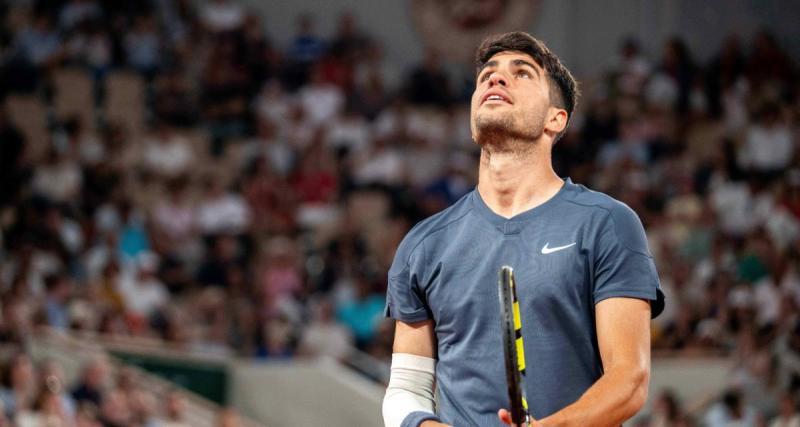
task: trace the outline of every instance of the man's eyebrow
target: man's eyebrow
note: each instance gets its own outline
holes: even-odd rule
[[[498,61],[494,60],[492,60],[483,64],[478,70],[478,74],[479,74],[486,68],[490,67],[494,67],[498,65]]]
[[[532,63],[528,61],[521,59],[516,59],[512,61],[512,64],[516,66],[527,66],[531,68],[537,75],[541,75],[537,67]]]
[[[539,77],[541,74],[539,70],[532,62],[521,59],[516,59],[512,61],[512,65],[519,67],[520,66],[527,66],[531,68]],[[498,66],[498,61],[492,60],[483,64],[478,70],[479,75],[485,68],[494,67]]]

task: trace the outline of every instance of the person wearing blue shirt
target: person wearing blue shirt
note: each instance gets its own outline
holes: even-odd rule
[[[471,103],[471,133],[481,150],[478,186],[447,209],[417,224],[401,242],[389,272],[385,314],[396,320],[391,377],[382,406],[386,426],[493,426],[510,425],[501,329],[497,292],[498,270],[505,264],[514,268],[521,313],[527,367],[524,384],[533,426],[618,426],[641,409],[647,397],[650,367],[650,319],[662,312],[664,299],[642,224],[635,213],[623,203],[558,176],[552,167],[551,149],[565,131],[578,98],[577,84],[570,73],[544,44],[526,33],[516,32],[487,37],[477,51],[477,79]]]

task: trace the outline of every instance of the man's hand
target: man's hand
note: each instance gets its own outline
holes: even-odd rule
[[[434,421],[432,421],[428,420],[430,421],[425,421],[420,424],[420,427],[452,427],[448,425]]]
[[[509,411],[505,409],[500,409],[498,412],[498,416],[501,422],[507,425],[514,427],[542,427],[544,426],[535,420],[531,419],[530,423],[526,423],[521,425],[513,424],[511,419],[511,415]]]

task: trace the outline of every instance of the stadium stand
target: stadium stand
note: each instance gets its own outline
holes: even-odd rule
[[[400,239],[415,222],[449,205],[475,186],[476,152],[468,133],[468,108],[454,81],[430,56],[401,82],[381,64],[381,42],[360,30],[354,16],[343,17],[342,29],[329,39],[316,34],[311,15],[299,18],[297,35],[287,47],[277,46],[264,34],[262,20],[237,2],[138,2],[134,11],[125,2],[73,0],[23,2],[0,5],[0,66],[2,102],[0,114],[0,341],[4,346],[1,424],[56,416],[86,425],[200,425],[168,421],[141,392],[146,385],[128,391],[122,384],[96,393],[85,383],[72,390],[63,380],[56,389],[45,374],[60,368],[44,358],[31,362],[31,336],[44,327],[72,337],[91,332],[118,339],[147,339],[184,352],[266,360],[293,360],[324,355],[344,362],[379,382],[386,379],[381,364],[391,359],[392,324],[383,317],[386,272]],[[638,427],[800,424],[800,105],[797,63],[766,30],[749,40],[732,35],[709,63],[695,62],[689,46],[678,38],[667,41],[658,55],[643,51],[632,38],[621,43],[616,67],[583,78],[585,97],[569,131],[555,148],[554,159],[559,174],[616,197],[636,209],[645,224],[667,298],[667,311],[653,323],[654,359],[722,357],[733,362],[724,393],[687,403],[669,389],[650,390],[656,403],[635,422]],[[124,406],[140,424],[106,418]],[[223,410],[218,426],[245,425]]]

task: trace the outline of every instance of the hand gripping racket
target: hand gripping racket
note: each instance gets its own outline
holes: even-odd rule
[[[525,363],[523,341],[521,330],[521,316],[515,286],[513,270],[510,266],[503,266],[499,273],[498,292],[499,298],[506,373],[510,403],[510,412],[513,423],[519,426],[526,425],[529,421],[529,414],[527,401],[523,384],[523,380],[525,373]]]

